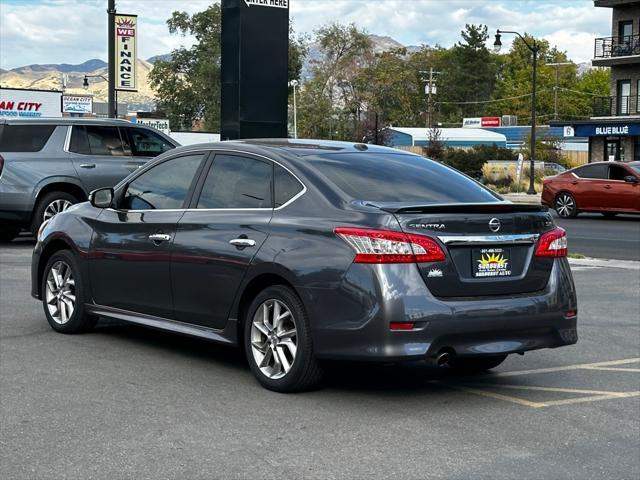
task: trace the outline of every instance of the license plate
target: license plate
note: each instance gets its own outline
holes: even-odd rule
[[[510,249],[491,247],[490,248],[474,249],[472,252],[472,268],[473,276],[479,278],[502,277],[512,276],[511,253]]]

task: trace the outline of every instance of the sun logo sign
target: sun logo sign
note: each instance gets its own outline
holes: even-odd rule
[[[474,274],[475,277],[485,277],[512,276],[511,267],[509,258],[510,256],[508,250],[499,248],[490,248],[486,249],[482,249],[474,252],[474,265],[475,263]]]

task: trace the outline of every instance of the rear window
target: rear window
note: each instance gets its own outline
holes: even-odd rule
[[[49,139],[56,127],[55,125],[16,125],[6,124],[0,126],[0,152],[40,152]]]
[[[489,190],[458,171],[419,156],[399,154],[374,154],[358,153],[356,154],[329,154],[308,158],[312,166],[351,198],[377,202],[396,202],[422,204],[461,203],[477,203],[496,202],[500,199]]]

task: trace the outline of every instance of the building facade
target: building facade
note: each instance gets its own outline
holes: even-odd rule
[[[594,6],[603,9],[610,9],[612,19],[611,36],[595,39],[592,63],[593,67],[607,67],[611,69],[610,95],[605,97],[594,97],[593,114],[591,119],[559,124],[565,127],[565,137],[569,135],[589,138],[589,162],[612,160],[621,161],[640,160],[640,0],[594,0]]]

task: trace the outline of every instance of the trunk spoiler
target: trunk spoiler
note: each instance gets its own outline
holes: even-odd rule
[[[547,212],[548,208],[538,204],[519,204],[508,202],[484,203],[441,204],[421,205],[401,204],[397,203],[381,204],[377,204],[373,202],[366,202],[367,205],[376,207],[382,210],[393,214],[428,213],[505,213],[528,212]]]

